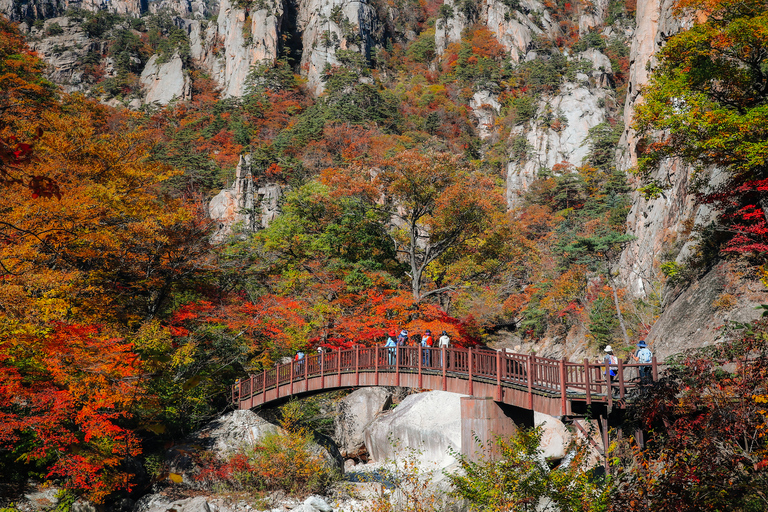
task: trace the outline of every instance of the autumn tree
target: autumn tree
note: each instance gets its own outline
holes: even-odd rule
[[[354,167],[345,172],[326,173],[324,179],[334,187],[339,195],[352,195],[373,211],[385,213],[386,231],[398,256],[407,264],[411,293],[416,301],[457,289],[463,279],[468,280],[484,273],[481,264],[475,267],[468,265],[465,272],[458,270],[458,265],[470,254],[487,263],[492,258],[504,258],[505,240],[503,236],[494,239],[488,235],[499,230],[506,220],[504,202],[499,190],[490,178],[476,171],[459,156],[446,153],[409,150],[383,162],[379,168]]]
[[[158,404],[145,384],[151,361],[141,358],[145,348],[168,338],[164,330],[136,332],[172,306],[172,295],[180,290],[180,281],[193,280],[205,266],[207,226],[186,203],[163,196],[159,184],[176,172],[150,158],[151,140],[135,121],[135,114],[121,113],[75,95],[33,119],[17,119],[16,124],[22,132],[43,128],[34,146],[34,159],[26,163],[25,172],[48,177],[61,188],[61,196],[35,196],[22,182],[6,185],[0,203],[3,218],[0,257],[3,285],[0,289],[0,351],[3,355],[0,382],[0,409],[4,426],[0,446],[4,458],[36,465],[45,477],[100,503],[117,490],[129,490],[133,484],[124,462],[142,451],[138,429],[150,427],[148,422]]]

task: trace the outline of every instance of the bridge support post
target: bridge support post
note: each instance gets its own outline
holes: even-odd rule
[[[494,439],[499,436],[509,436],[517,432],[517,427],[513,420],[506,415],[497,402],[489,397],[462,397],[460,402],[461,414],[461,453],[469,460],[477,462],[481,457],[496,459],[501,455]]]
[[[341,349],[339,346],[337,354],[337,387],[341,387],[341,379],[342,375],[341,370],[342,369],[341,362]]]
[[[445,391],[447,390],[446,373],[447,360],[446,357],[447,356],[446,351],[446,347],[442,346],[441,349],[442,374],[442,390]]]
[[[356,382],[356,386],[359,387],[359,345],[355,345],[355,366]]]
[[[420,345],[418,345],[417,355],[418,359],[418,387],[421,388],[423,387],[422,380],[422,371],[423,351],[423,347]]]
[[[375,348],[375,385],[378,386],[379,384],[379,348],[377,345]]]

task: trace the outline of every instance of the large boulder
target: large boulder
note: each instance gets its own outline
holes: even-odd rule
[[[408,396],[394,409],[378,416],[364,431],[365,443],[372,460],[379,462],[393,459],[402,455],[402,450],[414,449],[422,460],[436,462],[439,467],[447,467],[455,461],[449,450],[461,451],[461,417],[460,398],[464,395],[439,391],[432,391]]]
[[[334,421],[335,433],[334,438],[343,457],[359,459],[364,457],[366,453],[364,431],[377,415],[390,408],[393,402],[393,392],[385,387],[366,387],[355,391],[338,402],[336,414]]]
[[[566,455],[567,451],[572,439],[572,434],[563,422],[556,418],[542,413],[534,412],[534,424],[542,429],[542,435],[540,445],[541,453],[544,458],[548,460],[556,460],[563,459]]]

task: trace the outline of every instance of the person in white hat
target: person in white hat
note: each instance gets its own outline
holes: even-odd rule
[[[611,345],[607,345],[604,350],[605,354],[603,362],[605,366],[605,372],[606,382],[610,385],[612,379],[616,376],[618,360],[614,354]]]

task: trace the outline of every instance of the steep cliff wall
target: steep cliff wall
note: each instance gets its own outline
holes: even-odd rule
[[[667,281],[660,268],[663,263],[672,262],[684,268],[697,250],[696,230],[714,221],[714,214],[708,206],[696,203],[692,188],[690,167],[677,159],[669,159],[662,164],[653,177],[669,185],[669,190],[655,199],[646,199],[638,192],[633,192],[633,203],[627,221],[628,232],[636,237],[624,250],[616,270],[631,293],[636,297],[644,299],[656,296],[662,301],[662,313],[646,338],[660,358],[684,349],[715,343],[722,334],[721,326],[728,321],[748,321],[760,316],[754,307],[768,300],[765,288],[755,277],[734,263],[720,262],[705,270],[698,279],[682,282]],[[642,89],[656,64],[655,55],[667,38],[690,26],[690,20],[680,18],[673,12],[674,0],[651,0],[637,3],[637,23],[630,54],[630,71],[624,118],[625,128],[617,152],[617,166],[628,171],[637,163],[637,136],[631,125],[635,106],[642,102]],[[700,176],[713,187],[721,182],[721,171],[713,167]]]

